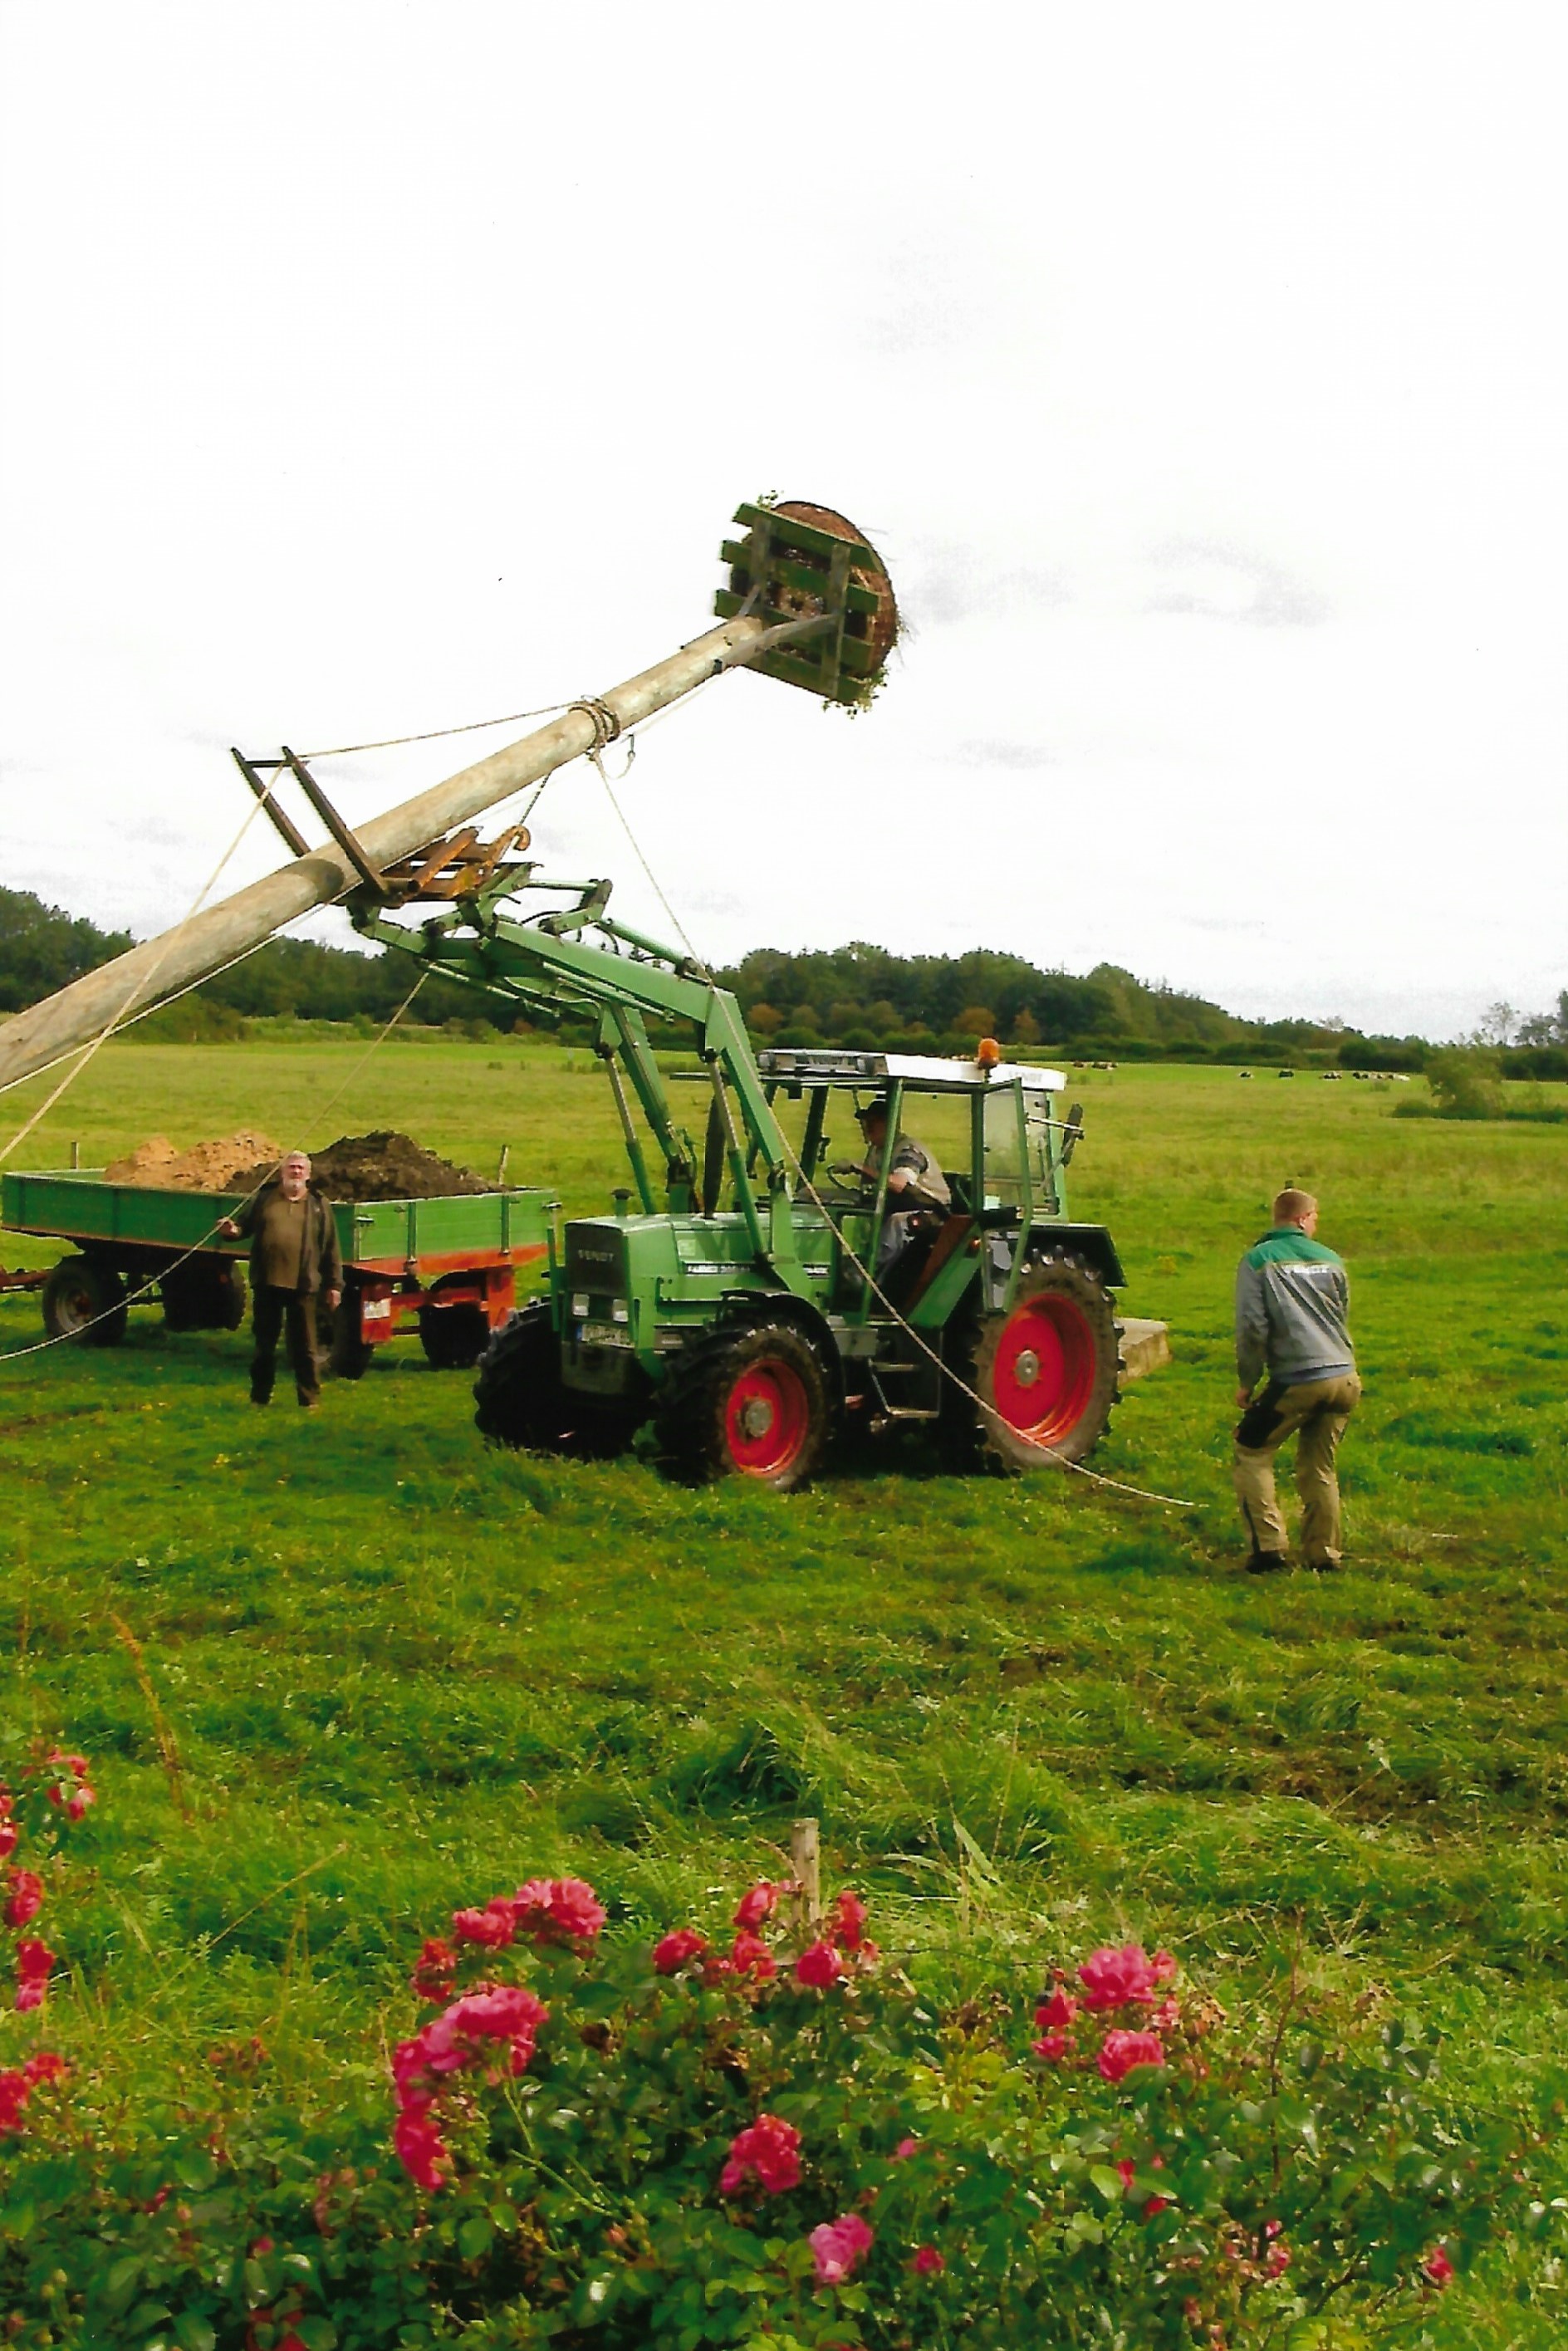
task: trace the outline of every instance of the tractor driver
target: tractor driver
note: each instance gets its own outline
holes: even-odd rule
[[[925,1209],[946,1213],[951,1207],[950,1187],[937,1161],[917,1141],[901,1132],[895,1141],[887,1179],[888,1206],[878,1247],[874,1278],[880,1282],[910,1242],[916,1217]],[[856,1111],[868,1155],[860,1170],[866,1181],[873,1186],[878,1180],[888,1132],[888,1102],[879,1095]]]

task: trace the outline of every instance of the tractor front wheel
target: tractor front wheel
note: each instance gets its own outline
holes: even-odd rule
[[[645,1407],[584,1399],[567,1388],[561,1377],[560,1345],[547,1301],[537,1301],[515,1313],[489,1343],[480,1358],[474,1389],[476,1426],[487,1440],[515,1449],[569,1453],[598,1458],[612,1458],[629,1444]]]
[[[804,1487],[820,1461],[831,1432],[831,1411],[826,1375],[818,1352],[802,1333],[786,1322],[765,1322],[714,1331],[692,1342],[673,1363],[655,1423],[661,1451],[672,1472],[694,1483],[730,1475],[748,1478],[781,1492]]]
[[[1079,1258],[1058,1251],[1025,1270],[1011,1309],[979,1316],[953,1350],[952,1366],[972,1395],[947,1383],[943,1416],[950,1454],[960,1467],[988,1466],[1012,1474],[1068,1466],[1085,1458],[1103,1434],[1118,1395],[1119,1334],[1111,1295],[1094,1271]]]

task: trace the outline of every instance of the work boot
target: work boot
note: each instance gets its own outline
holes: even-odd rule
[[[1324,1557],[1318,1559],[1308,1559],[1303,1562],[1308,1571],[1314,1573],[1329,1573],[1341,1572],[1343,1562],[1340,1557]]]
[[[1251,1574],[1261,1575],[1289,1571],[1290,1562],[1288,1554],[1282,1552],[1255,1551],[1245,1562],[1246,1572]]]

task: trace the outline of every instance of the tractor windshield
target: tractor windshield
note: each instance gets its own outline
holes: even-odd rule
[[[1056,1189],[1051,1149],[1052,1098],[1049,1092],[1009,1086],[988,1095],[985,1104],[985,1189],[987,1205],[1054,1208]]]

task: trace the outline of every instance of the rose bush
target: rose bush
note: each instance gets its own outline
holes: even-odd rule
[[[275,2084],[261,2049],[223,2050],[158,2098],[127,2099],[102,2059],[26,2051],[0,2075],[0,2310],[20,2351],[377,2351],[461,2342],[471,2348],[767,2346],[768,2351],[1087,2342],[1148,2351],[1323,2345],[1366,2316],[1414,2325],[1455,2292],[1490,2234],[1552,2229],[1558,2216],[1531,2183],[1540,2148],[1521,2121],[1469,2124],[1437,2095],[1432,2049],[1402,2023],[1328,2011],[1292,1992],[1282,2012],[1230,2014],[1135,1943],[1092,1952],[1028,2003],[1000,1993],[946,2014],[867,1940],[865,1904],[849,1891],[808,1927],[789,1889],[766,1882],[743,1897],[727,1950],[714,1921],[611,1938],[594,1890],[579,1879],[537,1880],[459,1911],[410,1956],[414,2009],[373,2072],[353,2054],[307,2105]]]

